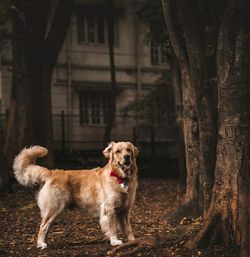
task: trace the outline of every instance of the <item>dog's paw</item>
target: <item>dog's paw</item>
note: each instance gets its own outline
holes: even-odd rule
[[[128,237],[128,241],[134,241],[135,239],[136,238],[132,235],[131,235],[129,236]]]
[[[111,241],[110,239],[110,244],[113,246],[122,245],[123,243],[121,240],[117,239],[112,239]]]
[[[39,242],[38,244],[37,242],[37,248],[39,248],[43,249],[47,248],[47,244],[43,242]]]

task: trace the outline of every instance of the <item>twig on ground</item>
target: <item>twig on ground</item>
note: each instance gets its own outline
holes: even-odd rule
[[[155,248],[158,243],[158,242],[157,238],[153,237],[154,238],[140,238],[134,241],[130,242],[128,242],[122,245],[115,248],[107,253],[107,256],[116,256],[123,257],[130,256],[134,254],[139,253],[140,251],[148,249],[151,253],[152,251],[152,249]]]

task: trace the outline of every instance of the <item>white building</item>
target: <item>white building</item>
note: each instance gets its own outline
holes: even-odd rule
[[[52,84],[52,100],[54,120],[54,135],[55,145],[57,149],[64,147],[71,150],[92,149],[99,149],[102,145],[102,140],[106,121],[105,116],[109,99],[111,84],[110,74],[109,53],[107,38],[107,18],[105,14],[105,6],[99,1],[83,1],[77,1],[72,17],[66,40],[58,60],[54,73]],[[135,12],[135,5],[130,1],[122,0],[116,7],[117,13],[115,17],[115,56],[117,91],[117,111],[115,123],[112,132],[112,139],[117,140],[133,140],[134,129],[138,124],[134,118],[122,116],[122,110],[132,100],[147,93],[157,86],[158,80],[162,72],[168,68],[164,49],[145,45],[143,39],[148,28],[140,21]],[[2,91],[0,95],[2,95],[1,114],[9,107],[11,76],[9,68],[11,58],[11,50],[9,49],[2,57]],[[166,132],[159,129],[155,139],[165,140]]]

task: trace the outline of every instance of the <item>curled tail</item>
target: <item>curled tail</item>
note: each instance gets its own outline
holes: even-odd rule
[[[26,186],[34,184],[39,184],[46,181],[46,179],[50,177],[50,171],[46,168],[35,164],[36,159],[40,157],[46,156],[48,151],[46,148],[39,146],[33,146],[29,148],[25,148],[15,157],[14,161],[13,166],[14,173],[16,178],[19,183]]]

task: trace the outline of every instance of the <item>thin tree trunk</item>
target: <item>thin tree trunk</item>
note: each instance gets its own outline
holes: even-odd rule
[[[110,13],[107,18],[108,30],[108,35],[109,55],[110,65],[111,85],[111,90],[110,95],[109,108],[107,116],[107,123],[105,129],[103,138],[104,146],[105,146],[111,141],[111,137],[112,129],[114,124],[116,111],[116,71],[114,53],[114,2],[115,1],[111,0],[109,1]]]
[[[199,191],[199,177],[200,165],[199,158],[200,154],[199,147],[199,130],[195,104],[193,101],[194,97],[194,91],[192,90],[192,86],[188,76],[182,72],[183,112],[182,122],[184,139],[185,145],[185,156],[187,172],[186,183],[186,190],[185,194],[182,198],[181,202],[174,212],[170,213],[167,217],[167,219],[178,219],[184,217],[195,217],[200,215],[202,209],[200,196]]]
[[[196,110],[196,105],[194,101],[195,98],[193,89],[188,75],[182,73],[182,77],[183,107],[183,128],[185,147],[187,174],[186,185],[186,192],[183,198],[181,209],[185,212],[178,214],[184,216],[195,216],[199,215],[201,210],[199,192],[199,178],[200,164],[199,160],[200,152],[199,131],[197,115]]]

